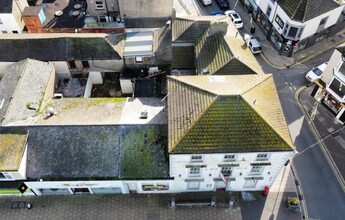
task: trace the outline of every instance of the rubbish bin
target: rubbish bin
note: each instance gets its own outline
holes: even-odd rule
[[[255,33],[255,27],[253,25],[250,29],[250,33],[253,34]]]

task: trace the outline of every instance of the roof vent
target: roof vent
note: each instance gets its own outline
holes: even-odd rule
[[[81,4],[76,4],[75,6],[74,4],[74,9],[78,10],[79,9],[81,8]]]
[[[80,12],[78,11],[74,11],[71,13],[73,14],[71,15],[76,17],[80,15]]]
[[[63,15],[63,11],[60,10],[55,12],[55,16],[57,16],[58,17]]]

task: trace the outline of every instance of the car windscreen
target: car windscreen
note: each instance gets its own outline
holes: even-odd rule
[[[323,72],[318,68],[314,68],[313,71],[315,75],[320,76]]]

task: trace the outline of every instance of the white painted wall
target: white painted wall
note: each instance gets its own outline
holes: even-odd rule
[[[269,0],[260,0],[262,1],[257,1],[257,3],[262,11],[266,14],[267,9],[269,4],[272,8],[271,13],[269,17],[269,19],[277,31],[282,35],[283,29],[285,27],[281,28],[279,26],[275,20],[276,15],[280,15],[279,16],[285,24],[287,24],[300,27],[304,27],[304,30],[302,34],[300,39],[303,39],[313,35],[314,34],[318,32],[317,29],[322,18],[329,16],[328,17],[328,18],[324,28],[328,28],[336,23],[345,5],[340,6],[337,8],[324,14],[317,17],[306,22],[300,22],[291,20],[287,14],[285,12],[277,3],[273,3]]]
[[[18,171],[19,174],[21,175],[22,179],[26,179],[26,172],[27,156],[27,146],[26,144],[25,148],[22,158]]]
[[[101,73],[99,72],[91,71],[93,72],[89,72],[89,76],[87,82],[84,94],[84,98],[89,98],[91,96],[91,92],[93,84],[103,84],[103,79]]]
[[[71,78],[71,76],[69,68],[66,61],[51,61],[48,63],[53,63],[54,65],[55,70],[56,72],[57,78],[61,78],[65,79],[67,78]]]
[[[15,18],[13,14],[1,14],[0,12],[0,19],[2,22],[2,24],[0,24],[0,34],[4,32],[2,31],[6,31],[8,33],[13,33],[13,31],[18,31],[18,33],[21,33],[22,31],[22,29],[20,25]]]
[[[214,178],[220,178],[221,167],[218,167],[219,164],[239,164],[239,166],[234,168],[231,177],[236,178],[236,181],[231,181],[230,186],[227,187],[227,190],[237,191],[248,190],[248,191],[261,190],[266,186],[271,186],[285,163],[293,152],[271,152],[268,161],[257,161],[256,158],[258,153],[243,153],[237,154],[237,157],[236,161],[226,162],[223,159],[225,154],[203,154],[203,162],[190,162],[190,155],[175,155],[173,154],[169,156],[170,164],[170,176],[175,178],[174,185],[177,191],[187,191],[187,182],[184,180],[199,179],[203,179],[203,182],[200,183],[200,187],[198,191],[211,191],[215,189],[215,183]],[[185,167],[188,165],[207,165],[202,170],[200,177],[189,177],[188,175],[189,169]],[[264,166],[264,168],[260,175],[251,175],[250,171],[252,167],[249,163],[266,163],[271,162],[271,166]],[[255,188],[243,188],[245,177],[253,177],[251,176],[257,177],[259,176],[264,178],[263,180],[259,180]]]
[[[63,189],[80,188],[88,188],[92,190],[92,188],[110,188],[117,187],[121,188],[122,192],[124,193],[128,192],[128,191],[123,183],[123,181],[46,181],[42,180],[44,181],[26,182],[25,183],[26,185],[38,195],[41,195],[40,189],[61,188]]]
[[[120,72],[123,67],[123,60],[91,60],[89,61],[90,69],[89,71],[104,72]]]
[[[14,63],[12,62],[0,62],[0,77],[3,77],[6,72],[5,71],[8,66]]]
[[[335,49],[332,55],[324,72],[321,77],[321,78],[325,83],[329,83],[333,76],[333,71],[337,70],[342,62],[342,55],[339,51]]]
[[[160,17],[171,16],[172,14],[173,4],[173,0],[137,0],[133,1],[123,0],[119,0],[119,4],[121,13],[121,17]]]

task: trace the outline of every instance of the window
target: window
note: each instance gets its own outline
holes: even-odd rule
[[[191,157],[191,162],[202,162],[202,155],[194,155],[192,156]]]
[[[187,187],[187,189],[194,190],[199,189],[200,183],[201,182],[188,182]]]
[[[288,34],[289,37],[295,38],[298,31],[298,28],[294,27],[290,27]]]
[[[85,68],[89,68],[90,66],[89,67],[89,62],[87,61],[82,61],[82,66]]]
[[[7,173],[0,173],[0,179],[12,179],[11,175],[10,175]]]
[[[266,153],[261,153],[257,155],[257,159],[255,160],[268,160],[268,154]]]
[[[102,1],[97,1],[95,2],[96,8],[97,9],[105,9],[104,2]]]
[[[254,174],[261,174],[261,172],[263,168],[263,166],[252,166],[251,173]]]
[[[300,39],[302,34],[304,30],[304,26],[303,28],[300,28],[299,31],[297,38]]]
[[[225,155],[224,157],[224,161],[235,161],[236,159],[236,158],[235,154],[228,154],[230,155]]]
[[[268,5],[266,12],[267,17],[270,17],[271,12],[272,8],[272,7]]]
[[[201,168],[197,167],[191,167],[193,168],[189,168],[189,176],[200,176],[201,172]]]
[[[136,64],[137,63],[143,63],[143,61],[142,57],[135,57]]]
[[[2,33],[7,34],[5,33],[9,33],[6,31],[2,31]]]
[[[329,17],[324,17],[326,18],[321,19],[319,26],[324,26],[328,18]]]
[[[221,172],[225,177],[231,176],[232,171],[232,167],[222,167]]]
[[[76,65],[74,61],[68,61],[70,69],[72,69],[76,68]]]
[[[0,20],[0,24],[3,24],[1,18]]]
[[[277,15],[275,19],[276,23],[278,24],[280,28],[283,28],[284,27],[284,23],[281,18]]]
[[[340,97],[343,98],[345,94],[345,85],[340,82],[337,78],[333,78],[333,79],[330,85],[329,86],[330,89],[334,92]]]
[[[17,34],[19,32],[14,30],[13,29],[12,33]]]

